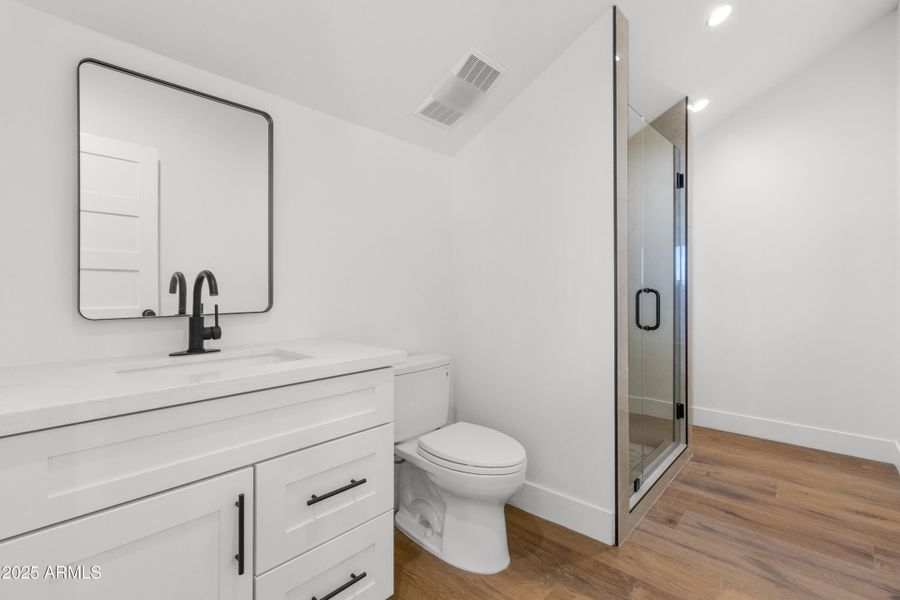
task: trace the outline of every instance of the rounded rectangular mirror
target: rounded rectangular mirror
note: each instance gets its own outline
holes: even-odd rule
[[[177,316],[191,310],[191,289],[196,275],[205,268],[213,272],[218,280],[219,294],[216,299],[221,313],[265,312],[272,307],[272,120],[267,113],[92,59],[84,59],[78,67],[79,103],[79,311],[87,319],[104,319]],[[206,314],[214,311],[212,305],[204,307]]]

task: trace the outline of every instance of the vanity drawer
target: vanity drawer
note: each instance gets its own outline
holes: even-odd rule
[[[0,514],[9,516],[0,520],[1,539],[198,480],[393,421],[393,369],[371,371],[192,403],[146,412],[0,438],[0,473],[8,484],[0,495]]]
[[[393,512],[389,511],[255,579],[255,600],[323,599],[333,592],[344,589],[331,597],[340,600],[352,598],[356,600],[385,600],[393,594]]]
[[[393,504],[393,424],[376,428],[258,464],[255,473],[256,481],[257,573],[262,573],[392,508]]]

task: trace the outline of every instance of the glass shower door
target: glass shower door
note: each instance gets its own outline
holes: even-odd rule
[[[633,109],[629,109],[628,205],[629,281],[629,436],[630,446],[629,463],[633,493],[637,499],[654,481],[683,440],[682,397],[684,346],[683,342],[685,297],[683,261],[684,217],[680,151]]]
[[[629,316],[636,316],[636,300],[640,297],[643,287],[643,203],[643,130],[645,126],[643,118],[635,111],[629,107],[628,182],[628,264]],[[629,400],[629,480],[633,482],[633,491],[637,491],[644,472],[644,452],[643,359],[643,344],[644,330],[630,319],[628,332]]]

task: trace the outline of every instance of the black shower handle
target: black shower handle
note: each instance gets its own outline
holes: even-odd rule
[[[660,294],[657,290],[650,288],[645,288],[645,291],[649,292],[655,296],[655,323],[653,326],[645,327],[645,330],[650,331],[659,329],[661,322],[661,298]]]
[[[650,288],[642,288],[637,291],[635,297],[635,323],[638,328],[647,331],[652,331],[657,329],[660,327],[661,319],[661,299],[660,294],[657,290]],[[654,295],[656,303],[655,310],[655,324],[652,326],[646,326],[641,323],[641,305],[640,298],[642,293],[650,293]]]
[[[647,290],[645,289],[638,289],[635,295],[635,324],[638,329],[645,329],[641,323],[641,319],[640,306],[641,306],[640,299],[641,295]]]

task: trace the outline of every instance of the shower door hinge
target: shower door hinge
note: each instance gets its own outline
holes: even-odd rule
[[[685,186],[685,178],[684,173],[676,173],[676,180],[675,185],[676,189],[683,189]]]
[[[676,406],[676,419],[684,419],[685,417],[685,404],[681,403],[676,403],[675,408]]]
[[[633,482],[633,492],[635,493],[639,491],[641,483],[641,479],[640,478],[636,478]]]

